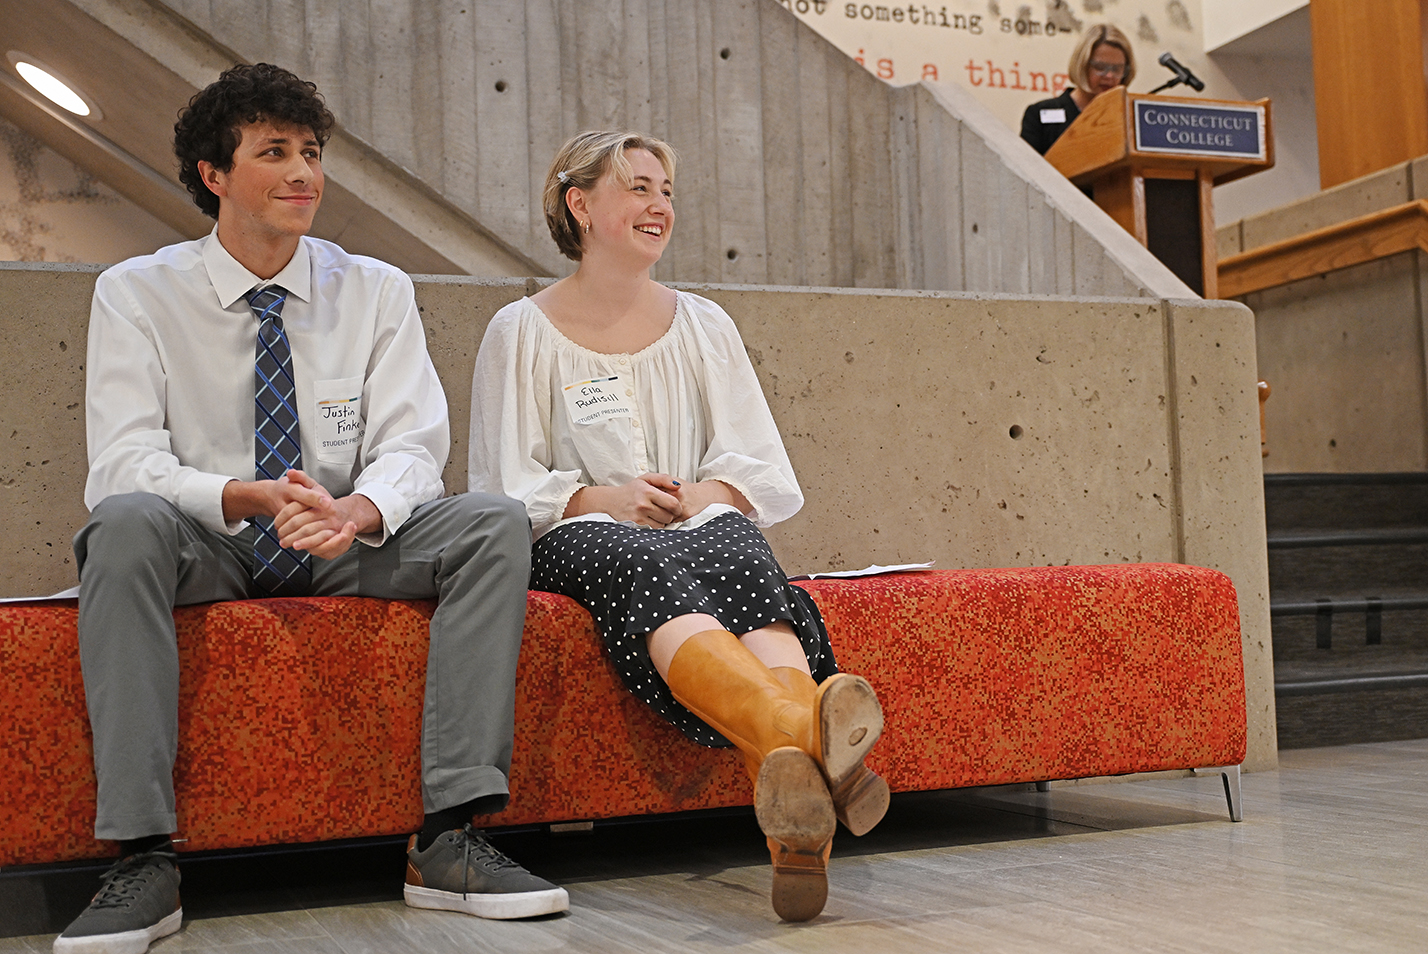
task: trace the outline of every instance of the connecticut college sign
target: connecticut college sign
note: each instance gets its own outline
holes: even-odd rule
[[[1262,160],[1266,159],[1265,112],[1263,106],[1192,104],[1182,102],[1164,103],[1146,99],[1134,101],[1136,149],[1143,152],[1158,152]]]

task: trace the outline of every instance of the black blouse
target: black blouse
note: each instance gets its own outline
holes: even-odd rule
[[[1021,137],[1043,156],[1070,124],[1079,116],[1081,111],[1072,98],[1073,88],[1068,87],[1060,96],[1035,103],[1027,108],[1022,118]]]

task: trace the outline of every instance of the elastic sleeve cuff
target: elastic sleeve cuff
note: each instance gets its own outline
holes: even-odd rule
[[[224,475],[195,471],[188,475],[179,486],[175,504],[182,511],[195,519],[203,526],[215,532],[234,536],[248,525],[246,519],[230,523],[224,520],[222,500],[224,487],[234,478]]]
[[[357,535],[357,540],[364,544],[375,547],[383,545],[387,539],[401,527],[410,516],[412,508],[406,497],[394,488],[381,484],[371,484],[355,488],[353,492],[369,499],[382,515],[382,529],[378,532]]]

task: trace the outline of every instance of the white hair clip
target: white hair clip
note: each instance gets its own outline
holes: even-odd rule
[[[558,180],[562,183],[567,183],[571,180],[567,172],[562,170],[557,173]]]

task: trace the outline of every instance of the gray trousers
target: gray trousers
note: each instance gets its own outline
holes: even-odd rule
[[[212,532],[157,495],[134,493],[105,498],[73,541],[80,573],[79,644],[98,783],[96,838],[119,840],[174,832],[177,828],[172,774],[177,747],[179,664],[172,610],[174,606],[251,597],[252,527],[235,536]],[[381,548],[355,543],[348,552],[328,562],[314,557],[311,595],[416,599],[437,597],[439,603],[431,622],[422,731],[422,791],[427,813],[481,798],[481,812],[498,810],[506,805],[514,723],[514,682],[525,613],[530,560],[530,527],[523,505],[509,498],[484,494],[464,494],[423,504]]]

